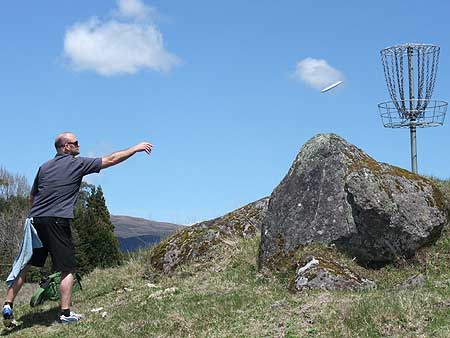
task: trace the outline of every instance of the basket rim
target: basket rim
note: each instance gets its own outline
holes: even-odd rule
[[[404,100],[400,100],[392,101],[392,100],[379,103],[378,106],[379,108],[390,109],[397,109],[395,103],[404,102],[427,102],[427,108],[443,107],[448,106],[448,102],[446,101],[440,100],[412,99],[406,99]]]
[[[405,50],[406,52],[407,48],[410,48],[425,47],[435,51],[440,50],[440,46],[434,44],[414,43],[407,43],[403,44],[399,44],[387,47],[381,49],[380,53],[384,54],[388,54],[394,52],[392,51],[401,50]]]

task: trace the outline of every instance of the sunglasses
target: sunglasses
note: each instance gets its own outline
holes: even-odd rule
[[[79,146],[79,145],[78,141],[73,141],[75,142],[68,142],[65,144],[71,144],[77,147]]]

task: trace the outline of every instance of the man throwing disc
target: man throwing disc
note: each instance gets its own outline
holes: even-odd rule
[[[153,145],[144,141],[127,149],[115,152],[108,156],[97,158],[78,157],[80,149],[77,137],[73,133],[65,132],[58,135],[55,140],[56,156],[50,160],[41,165],[35,178],[30,195],[31,209],[27,220],[34,228],[42,244],[42,248],[33,248],[31,258],[12,281],[7,291],[6,298],[2,311],[4,325],[10,327],[16,325],[13,312],[13,304],[14,300],[25,281],[26,274],[31,266],[43,267],[49,252],[52,258],[54,270],[61,272],[60,296],[60,309],[59,322],[65,324],[79,321],[82,316],[70,311],[73,282],[74,280],[73,273],[76,267],[75,252],[71,231],[71,221],[73,217],[73,211],[82,181],[83,177],[92,173],[98,173],[103,169],[113,166],[126,160],[138,152],[145,152],[150,155]]]

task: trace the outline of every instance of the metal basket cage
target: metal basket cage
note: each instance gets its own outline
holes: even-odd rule
[[[448,103],[444,101],[428,100],[426,104],[421,104],[420,100],[404,100],[403,104],[399,105],[398,102],[389,101],[378,104],[378,106],[383,125],[388,128],[403,128],[418,127],[422,128],[429,127],[433,127],[443,125],[445,119]],[[408,110],[398,109],[399,106],[406,106],[423,107],[419,109]]]

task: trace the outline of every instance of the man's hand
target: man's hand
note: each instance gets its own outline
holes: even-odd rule
[[[143,142],[138,144],[133,147],[135,152],[140,152],[145,151],[149,156],[152,150],[153,145],[147,142]]]

